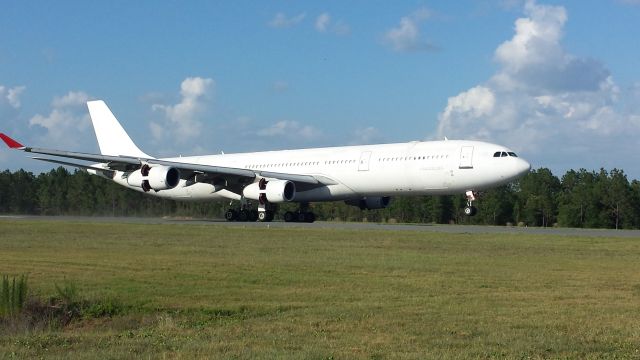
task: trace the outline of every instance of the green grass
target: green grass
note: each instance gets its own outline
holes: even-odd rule
[[[640,358],[640,239],[575,238],[560,236],[533,236],[514,234],[445,234],[406,232],[280,228],[241,228],[205,225],[155,225],[10,221],[3,219],[0,223],[0,275],[28,274],[30,292],[43,297],[56,295],[55,284],[74,283],[80,295],[90,299],[113,299],[125,309],[114,316],[80,319],[61,329],[0,333],[0,358],[295,358],[299,359],[474,358]]]

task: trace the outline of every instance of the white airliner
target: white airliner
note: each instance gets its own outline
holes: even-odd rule
[[[92,174],[104,177],[128,188],[158,196],[178,200],[238,200],[239,207],[229,209],[225,215],[227,220],[250,221],[272,221],[279,203],[292,202],[301,204],[298,212],[286,212],[283,216],[285,221],[313,222],[316,218],[307,205],[311,202],[344,200],[348,204],[365,209],[379,209],[387,207],[391,197],[399,195],[438,195],[467,194],[466,215],[475,215],[476,209],[473,205],[476,192],[511,182],[529,172],[530,164],[505,147],[485,142],[452,140],[320,148],[167,158],[158,159],[148,155],[137,147],[104,102],[99,100],[87,102],[101,154],[80,153],[24,146],[1,132],[0,137],[11,148],[49,156],[32,158],[84,169]],[[65,161],[57,158],[68,158],[85,161],[87,164]]]

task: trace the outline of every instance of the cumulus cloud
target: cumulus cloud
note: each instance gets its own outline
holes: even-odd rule
[[[275,28],[287,28],[295,26],[302,22],[306,16],[306,13],[300,13],[296,15],[289,17],[285,14],[279,11],[268,23],[269,26]]]
[[[91,123],[85,103],[90,99],[89,95],[81,91],[72,91],[61,97],[55,97],[51,103],[51,112],[47,115],[37,114],[29,120],[29,127],[38,127],[44,129],[44,134],[38,141],[45,143],[52,144],[60,148],[78,149],[78,143],[82,143],[89,133]]]
[[[621,110],[621,90],[615,83],[608,69],[600,62],[594,59],[578,57],[567,52],[562,45],[564,26],[569,17],[563,7],[538,4],[534,1],[527,1],[524,6],[524,17],[516,19],[513,37],[499,45],[495,51],[494,58],[499,67],[496,73],[485,82],[449,98],[446,107],[439,115],[438,137],[483,139],[510,145],[517,150],[524,150],[536,161],[551,167],[555,163],[560,167],[560,160],[565,163],[567,168],[622,166],[613,159],[628,158],[628,151],[637,147],[638,142],[632,134],[640,130],[636,109]],[[595,155],[585,160],[584,153],[588,148]],[[612,164],[605,164],[607,156],[613,160]],[[620,157],[611,156],[619,150]],[[586,161],[595,162],[587,166]],[[605,154],[598,159],[598,154]],[[575,164],[568,164],[572,159]]]
[[[430,51],[437,50],[437,46],[428,41],[424,40],[420,32],[420,25],[431,17],[431,12],[426,8],[420,8],[409,15],[401,18],[399,25],[397,27],[389,29],[383,36],[383,43],[395,51],[400,52]]]
[[[330,32],[337,35],[348,35],[350,32],[350,28],[347,24],[340,20],[338,21],[332,21],[330,13],[324,12],[317,17],[315,23],[315,29],[319,32],[323,33]]]
[[[4,86],[0,85],[0,103],[5,101],[12,107],[16,109],[20,108],[21,104],[20,100],[20,96],[26,88],[25,86],[17,86],[12,88],[8,88]]]
[[[207,95],[210,95],[215,84],[213,79],[197,77],[189,77],[182,81],[180,93],[181,98],[179,103],[173,105],[157,104],[152,104],[152,110],[162,113],[165,117],[165,121],[161,122],[151,122],[150,127],[151,133],[155,140],[159,141],[165,138],[168,132],[177,135],[175,139],[179,142],[185,143],[195,138],[200,135],[202,128],[202,123],[199,119],[199,116],[205,107]]]
[[[257,135],[263,137],[282,138],[292,140],[313,140],[321,136],[322,132],[314,127],[309,125],[303,125],[296,121],[286,120],[281,120],[270,126],[257,131]]]

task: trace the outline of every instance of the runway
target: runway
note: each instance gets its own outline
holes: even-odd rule
[[[79,216],[45,216],[13,215],[11,216],[0,216],[0,221],[9,220],[50,221],[108,223],[162,224],[171,224],[219,226],[246,228],[317,228],[359,230],[402,231],[410,231],[440,233],[471,234],[521,234],[554,235],[584,237],[629,238],[640,238],[640,230],[587,229],[569,228],[512,227],[502,226],[468,225],[411,224],[391,224],[343,222],[325,222],[319,221],[311,224],[307,223],[288,223],[276,221],[270,223],[252,222],[229,222],[219,219],[199,219],[168,217],[163,218],[143,217],[101,217]]]

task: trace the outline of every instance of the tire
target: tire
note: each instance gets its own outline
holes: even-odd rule
[[[285,222],[293,222],[295,220],[294,215],[294,213],[290,211],[286,211],[288,212],[285,212],[283,217]]]
[[[230,209],[225,212],[225,219],[228,221],[235,221],[237,218],[237,213],[235,210],[231,209]]]
[[[305,219],[307,223],[311,223],[315,222],[316,218],[315,214],[313,212],[310,212],[306,213],[306,219]]]
[[[466,216],[475,216],[477,213],[477,208],[473,206],[468,206],[464,208],[464,212]]]
[[[266,217],[264,221],[266,222],[270,222],[274,220],[275,215],[274,211],[266,211]]]
[[[249,220],[249,211],[245,210],[240,210],[238,214],[238,221],[245,222]]]
[[[259,211],[258,214],[258,221],[262,222],[266,222],[267,220],[267,215],[266,211]]]

